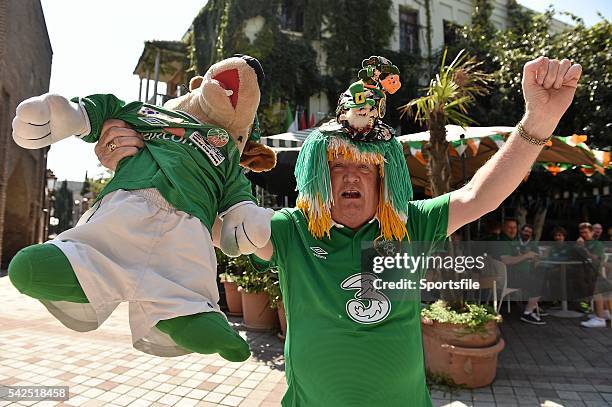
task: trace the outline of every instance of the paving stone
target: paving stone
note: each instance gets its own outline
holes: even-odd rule
[[[567,391],[557,390],[558,396],[565,401],[574,400],[582,400],[582,399],[578,393],[573,391]]]
[[[587,401],[604,401],[603,397],[598,393],[592,392],[578,392],[579,395],[582,400],[586,402]]]
[[[536,395],[541,398],[542,397],[550,397],[554,398],[558,397],[557,391],[552,389],[535,389]]]

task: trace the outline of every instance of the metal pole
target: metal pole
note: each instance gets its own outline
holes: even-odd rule
[[[155,58],[154,75],[154,83],[153,100],[153,104],[157,104],[157,97],[158,93],[157,93],[159,77],[159,69],[161,54],[160,49],[157,49],[156,60]]]
[[[141,101],[142,101],[142,82],[143,78],[139,78],[139,89],[138,100]]]

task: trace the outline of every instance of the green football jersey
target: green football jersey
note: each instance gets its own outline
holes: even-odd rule
[[[431,400],[426,386],[420,320],[420,293],[418,289],[410,291],[377,289],[372,280],[371,268],[362,267],[363,243],[375,241],[381,233],[376,219],[355,231],[337,224],[331,228],[331,238],[315,239],[309,232],[306,218],[299,209],[284,209],[276,212],[272,220],[272,240],[274,247],[273,257],[268,263],[252,255],[253,264],[260,269],[271,267],[277,268],[288,324],[285,346],[285,363],[288,389],[282,401],[283,406],[389,406],[414,407],[431,406]],[[409,202],[407,228],[412,242],[440,242],[446,240],[449,198],[448,194],[433,199]],[[421,273],[416,273],[413,278],[418,280]]]
[[[227,131],[219,127],[202,123],[186,113],[168,110],[140,102],[125,103],[111,94],[99,94],[81,98],[73,98],[74,102],[80,103],[86,110],[91,129],[90,133],[80,138],[88,142],[98,142],[104,121],[113,118],[123,120],[144,136],[145,146],[135,155],[121,160],[112,179],[99,195],[98,199],[115,190],[131,190],[147,188],[156,188],[166,200],[176,208],[200,219],[210,231],[218,212],[223,212],[235,204],[244,201],[255,201],[251,191],[251,184],[246,178],[240,166],[240,153]],[[181,136],[176,135],[178,129],[185,133]]]

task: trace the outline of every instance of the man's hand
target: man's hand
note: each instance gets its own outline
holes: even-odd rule
[[[115,170],[120,160],[126,157],[135,155],[144,145],[142,134],[138,133],[129,127],[124,121],[116,119],[110,119],[104,122],[102,129],[102,134],[98,142],[95,147],[95,152],[102,165],[108,169]],[[111,142],[115,147],[111,148]]]
[[[576,90],[577,84],[582,72],[582,67],[578,64],[572,64],[568,59],[556,60],[542,56],[525,64],[523,71],[522,87],[526,106],[526,113],[522,123],[526,131],[534,137],[544,139],[552,133],[572,101]]]

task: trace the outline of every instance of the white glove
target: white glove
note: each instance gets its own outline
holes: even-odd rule
[[[79,104],[73,103],[60,95],[50,94],[45,94],[40,96],[29,98],[19,104],[16,111],[16,115],[12,123],[14,140],[19,146],[29,149],[35,149],[44,147],[73,135],[86,135],[90,133],[90,127],[89,120],[84,110]]]
[[[259,248],[264,247],[270,239],[271,233],[271,219],[274,214],[274,210],[259,207],[251,202],[244,202],[236,205],[220,217],[223,221],[221,229],[220,244],[220,248],[227,256],[236,257],[242,254],[252,254]]]

